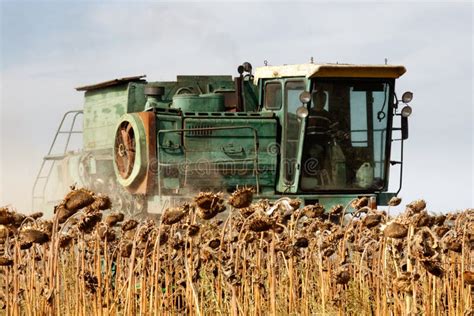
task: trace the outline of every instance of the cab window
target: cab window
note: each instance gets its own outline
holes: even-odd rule
[[[281,86],[280,82],[270,82],[265,85],[265,101],[264,103],[265,109],[270,110],[280,110],[282,105],[282,99]]]

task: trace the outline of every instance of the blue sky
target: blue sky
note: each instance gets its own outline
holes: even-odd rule
[[[399,80],[397,91],[413,90],[415,96],[412,103],[414,111],[410,121],[410,137],[405,147],[405,169],[404,186],[401,195],[407,203],[414,198],[426,198],[430,210],[437,212],[465,208],[473,206],[473,56],[473,6],[471,2],[440,3],[422,2],[383,3],[367,2],[296,2],[262,3],[238,2],[228,3],[206,2],[180,3],[88,1],[47,2],[1,1],[0,107],[0,205],[11,203],[25,210],[33,178],[48,147],[62,114],[69,109],[82,107],[82,94],[75,91],[72,87],[129,75],[147,74],[149,80],[173,80],[177,74],[235,74],[236,65],[248,60],[255,66],[261,66],[266,59],[272,65],[308,62],[312,55],[317,62],[382,63],[386,57],[391,64],[404,64],[409,71]]]

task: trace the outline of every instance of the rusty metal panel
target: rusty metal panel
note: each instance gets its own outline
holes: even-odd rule
[[[141,119],[144,126],[146,137],[146,146],[147,152],[143,154],[146,155],[145,162],[146,160],[146,173],[142,181],[135,187],[128,189],[136,194],[148,194],[152,192],[155,184],[156,164],[156,115],[152,112],[142,112],[138,114]]]

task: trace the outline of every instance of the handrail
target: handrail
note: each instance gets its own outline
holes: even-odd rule
[[[66,153],[70,140],[72,134],[81,133],[74,130],[76,120],[79,115],[83,114],[83,110],[72,110],[64,113],[47,154],[45,157],[51,156],[53,150],[59,135],[67,132],[68,136],[63,153],[64,154]],[[32,190],[32,211],[34,207],[35,200],[42,198],[44,199],[46,188],[51,174],[55,163],[57,159],[53,159],[50,167],[46,176],[41,176],[47,160],[43,158],[43,160],[34,182]],[[74,114],[69,130],[64,131],[62,130],[65,120],[69,115]],[[46,179],[40,196],[35,196],[37,186],[40,179]]]
[[[193,164],[197,164],[197,162],[188,162],[186,158],[187,149],[183,141],[183,145],[184,153],[185,157],[184,162],[172,163],[165,163],[161,162],[160,155],[160,143],[159,145],[160,134],[171,133],[180,133],[198,131],[206,131],[227,130],[250,129],[253,133],[255,154],[254,158],[239,159],[219,161],[215,161],[214,163],[237,162],[254,162],[254,170],[256,178],[256,189],[259,193],[259,186],[258,163],[258,150],[259,146],[258,135],[256,128],[249,126],[230,126],[226,127],[210,127],[198,128],[178,129],[174,129],[162,130],[158,131],[158,141],[157,162],[159,170],[163,167],[176,166],[182,164],[186,167],[185,175],[185,179],[184,181],[186,186],[187,180],[187,167]],[[159,196],[161,199],[161,182],[159,178],[158,183],[158,190]],[[161,175],[160,171],[157,172]]]

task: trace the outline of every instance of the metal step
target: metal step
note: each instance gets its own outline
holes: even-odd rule
[[[58,134],[81,134],[84,132],[80,131],[59,131]]]
[[[48,155],[43,158],[45,160],[61,160],[66,156],[63,154],[54,154],[52,155]]]

